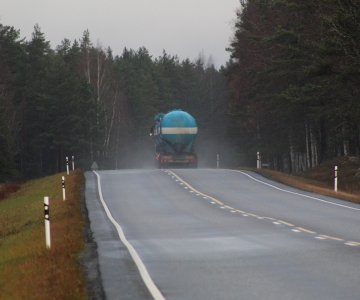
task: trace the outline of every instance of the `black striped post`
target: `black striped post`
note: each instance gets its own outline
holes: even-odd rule
[[[66,159],[66,165],[67,171],[67,175],[69,175],[69,161],[67,156]]]
[[[335,167],[334,182],[334,191],[338,192],[337,191],[338,187],[338,174],[337,176],[338,171],[338,167],[336,165]]]
[[[45,228],[45,234],[46,248],[50,249],[51,245],[50,225],[50,212],[49,201],[49,197],[44,197],[44,210]]]
[[[66,199],[65,186],[65,178],[66,177],[62,176],[62,185],[63,197],[63,201],[67,200]]]

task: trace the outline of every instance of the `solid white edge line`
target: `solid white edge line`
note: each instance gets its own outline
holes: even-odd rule
[[[109,219],[113,223],[117,230],[121,241],[122,241],[129,251],[138,269],[143,280],[149,291],[155,300],[165,300],[164,296],[163,296],[158,288],[153,281],[148,272],[146,268],[135,249],[133,247],[127,240],[120,225],[116,222],[109,210],[103,198],[102,193],[100,179],[100,175],[94,171],[98,179],[98,186],[99,196],[103,206]]]
[[[241,171],[235,171],[243,174],[254,180],[263,184],[271,187],[281,191],[296,195],[301,196],[315,200],[326,203],[342,207],[354,210],[360,211],[360,209],[344,205],[339,204],[332,202],[320,199],[315,197],[309,196],[302,194],[285,190],[270,184],[257,179],[246,173]]]

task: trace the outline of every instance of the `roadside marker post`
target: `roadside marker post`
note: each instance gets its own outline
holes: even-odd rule
[[[68,157],[66,157],[66,165],[67,171],[67,175],[69,175],[69,164]]]
[[[336,165],[335,167],[334,182],[334,191],[338,192],[337,191],[338,180],[337,177],[337,171],[338,169]]]
[[[44,197],[44,209],[45,227],[45,234],[46,248],[50,249],[51,245],[51,241],[50,226],[50,212],[49,201],[49,197]]]
[[[219,168],[219,154],[217,154],[217,168]]]
[[[257,169],[261,169],[261,163],[260,152],[257,152]]]
[[[72,156],[72,168],[73,172],[75,169],[74,160],[74,156]]]
[[[65,188],[65,178],[66,177],[62,176],[62,185],[63,197],[63,201],[67,200],[66,199]]]

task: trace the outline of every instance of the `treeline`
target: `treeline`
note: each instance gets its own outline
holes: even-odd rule
[[[81,38],[72,42],[66,39],[53,50],[37,24],[30,40],[20,39],[20,31],[10,26],[0,25],[0,182],[14,178],[28,179],[63,171],[65,167],[65,157],[75,156],[76,166],[87,171],[95,160],[101,169],[113,169],[139,167],[153,164],[153,144],[149,136],[149,131],[156,113],[177,109],[182,109],[195,116],[199,127],[198,150],[204,164],[207,160],[215,162],[217,153],[226,149],[224,145],[226,125],[226,103],[229,92],[223,69],[217,70],[209,59],[205,59],[201,54],[193,62],[188,59],[180,61],[177,56],[172,56],[163,51],[163,56],[153,59],[145,47],[135,50],[125,48],[120,56],[114,56],[112,50],[92,43],[89,32],[85,31]]]
[[[241,0],[241,8],[237,15],[235,34],[229,50],[233,56],[227,70],[233,93],[230,103],[230,111],[232,118],[230,133],[236,145],[244,153],[244,162],[250,162],[254,167],[257,150],[262,154],[262,163],[268,163],[272,168],[289,172],[298,172],[314,166],[329,158],[350,155],[359,155],[360,130],[360,2],[351,0]]]

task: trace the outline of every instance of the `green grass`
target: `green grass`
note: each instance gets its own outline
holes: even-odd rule
[[[78,255],[84,244],[82,235],[83,219],[81,209],[81,189],[84,178],[81,171],[73,171],[66,178],[67,201],[62,201],[61,177],[66,174],[59,174],[26,183],[15,193],[0,202],[0,299],[86,299],[86,293],[82,271],[78,261]],[[44,219],[44,210],[43,201],[44,196],[50,196],[51,242],[51,249],[46,249],[45,244]]]

